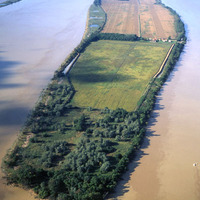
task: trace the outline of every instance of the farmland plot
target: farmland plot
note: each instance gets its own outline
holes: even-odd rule
[[[107,14],[107,22],[103,31],[103,32],[108,33],[113,33],[130,34],[134,34],[139,35],[139,18],[138,9],[139,9],[137,0],[124,1],[112,0],[102,0],[102,6],[105,11]]]
[[[135,109],[139,100],[144,92],[150,80],[158,70],[168,51],[171,45],[172,44],[166,43],[136,42],[114,41],[100,41],[96,42],[93,42],[80,57],[75,65],[70,72],[70,79],[76,91],[75,95],[72,101],[74,106],[83,107],[90,107],[102,109],[106,107],[111,109],[122,108],[126,109],[127,111],[131,111]]]
[[[159,39],[166,39],[170,36],[175,39],[177,35],[176,33],[174,24],[175,20],[173,15],[171,14],[169,10],[164,7],[160,4],[155,4],[155,0],[131,0],[127,1],[111,0],[102,0],[102,6],[107,14],[107,22],[102,32],[108,33],[112,33],[135,34],[146,38]]]

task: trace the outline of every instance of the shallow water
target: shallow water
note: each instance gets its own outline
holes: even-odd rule
[[[24,0],[6,7],[0,8],[0,95],[0,161],[8,149],[17,137],[17,134],[25,119],[27,114],[34,105],[38,98],[41,91],[47,84],[52,77],[54,72],[66,57],[80,42],[84,33],[86,22],[88,8],[92,4],[93,0],[76,0],[72,1],[60,0]],[[0,200],[27,200],[34,199],[32,195],[24,190],[3,186],[2,174],[0,174]]]
[[[189,200],[200,200],[200,164],[193,168],[193,163],[200,162],[200,91],[200,58],[199,54],[200,50],[200,42],[199,38],[200,32],[200,28],[197,20],[200,16],[199,12],[200,8],[200,2],[196,1],[176,0],[164,0],[163,2],[174,9],[179,13],[186,24],[188,35],[188,42],[175,69],[172,73],[160,92],[157,99],[156,106],[149,123],[147,137],[135,161],[130,164],[128,172],[123,176],[123,180],[118,185],[114,194],[110,195],[109,199],[138,200]]]
[[[96,24],[92,24],[91,26],[90,24],[90,27],[94,27],[95,28],[100,26]]]

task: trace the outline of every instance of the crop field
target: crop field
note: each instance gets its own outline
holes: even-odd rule
[[[176,34],[174,24],[174,18],[167,9],[162,6],[163,5],[148,4],[145,2],[141,1],[140,8],[140,17],[141,31],[141,35],[142,37],[151,38],[168,38],[170,35],[172,38],[176,38]]]
[[[133,111],[136,107],[137,103],[141,97],[153,75],[157,72],[169,49],[172,44],[166,43],[136,42],[114,41],[100,41],[96,42],[93,42],[80,57],[75,65],[70,72],[70,78],[76,91],[75,95],[72,101],[73,105],[80,107],[90,107],[102,109],[106,107],[110,109],[123,108],[129,111]]]
[[[112,0],[102,0],[102,6],[107,14],[107,22],[102,32],[111,33],[134,34],[148,38],[153,38],[158,39],[163,38],[167,39],[170,35],[172,39],[177,37],[174,25],[175,20],[173,15],[171,15],[170,11],[159,4],[155,4],[155,0],[139,0],[141,1],[135,0],[124,1]]]
[[[103,31],[103,32],[108,33],[113,33],[130,34],[134,34],[139,35],[139,28],[138,11],[139,7],[138,6],[138,1],[136,0],[123,1],[113,0],[102,0],[102,6],[105,11],[107,14],[107,22]]]

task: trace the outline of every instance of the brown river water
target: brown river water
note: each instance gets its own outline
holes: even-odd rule
[[[123,176],[114,193],[110,195],[109,199],[132,200],[200,200],[200,42],[199,38],[200,34],[200,28],[198,20],[200,16],[200,2],[192,0],[191,1],[181,0],[164,0],[164,3],[177,11],[181,16],[186,25],[188,38],[188,42],[181,57],[174,70],[158,95],[155,109],[149,122],[147,137],[144,141],[144,143],[135,160],[129,166],[129,171]],[[199,163],[195,168],[193,165],[194,163]]]
[[[88,9],[94,0],[75,0],[71,1],[61,0],[23,0],[19,2],[6,7],[0,8],[0,161],[11,146],[16,139],[19,131],[25,120],[28,113],[37,100],[42,89],[45,87],[52,77],[54,72],[64,60],[69,53],[78,45],[81,40],[84,33],[86,22]],[[4,174],[0,173],[0,200],[30,200],[34,199],[33,195],[29,192],[18,188],[8,187],[4,184],[3,175]]]

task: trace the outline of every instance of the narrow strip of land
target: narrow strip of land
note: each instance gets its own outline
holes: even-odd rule
[[[160,67],[159,71],[154,75],[153,79],[157,78],[162,72],[169,57],[175,45],[176,44],[172,44],[172,45],[167,54],[163,62]]]

